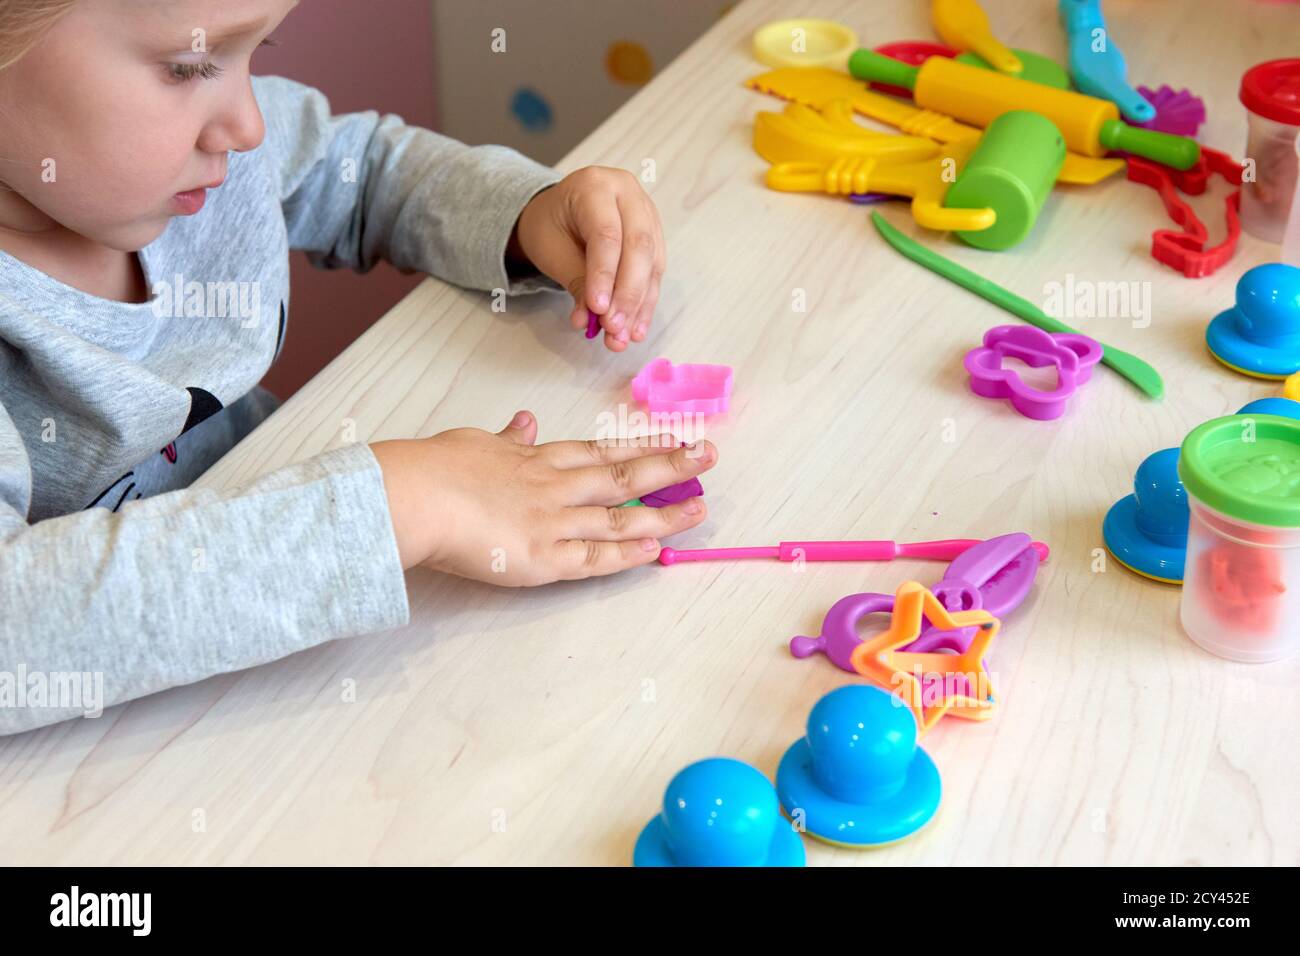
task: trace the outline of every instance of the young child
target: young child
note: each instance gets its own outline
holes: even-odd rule
[[[187,490],[190,483],[267,416],[275,400],[256,386],[281,348],[289,309],[288,249],[305,249],[317,265],[367,270],[380,258],[472,288],[524,292],[561,287],[572,293],[574,332],[585,329],[587,308],[600,314],[606,347],[617,352],[646,337],[665,264],[657,210],[631,175],[590,167],[563,178],[502,146],[470,147],[377,113],[331,116],[321,93],[283,78],[250,77],[250,57],[295,5],[292,0],[0,0],[0,672],[9,672],[9,698],[0,680],[0,733],[12,733],[81,714],[56,700],[14,704],[14,675],[102,674],[103,706],[281,657],[328,640],[402,625],[409,617],[402,570],[418,565],[512,587],[616,572],[655,560],[661,537],[696,526],[706,513],[698,497],[667,508],[617,508],[624,501],[698,475],[714,464],[717,450],[560,441],[536,445],[538,421],[522,410],[497,434],[465,427],[424,439],[349,446],[273,472],[237,491]],[[492,572],[494,549],[506,550],[505,573]]]

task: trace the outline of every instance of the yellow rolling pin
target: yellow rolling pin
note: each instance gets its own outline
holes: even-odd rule
[[[1118,107],[1112,102],[970,66],[945,57],[930,57],[919,68],[862,48],[850,56],[849,71],[857,80],[880,82],[912,89],[916,104],[985,128],[1001,114],[1014,110],[1030,110],[1046,116],[1058,127],[1070,149],[1097,158],[1112,150],[1123,150],[1178,169],[1188,169],[1198,161],[1201,149],[1194,140],[1130,126],[1120,121]]]
[[[980,139],[983,131],[975,126],[964,124],[934,111],[924,110],[902,100],[874,92],[845,72],[819,68],[781,68],[746,80],[746,87],[825,112],[830,104],[841,99],[847,101],[853,110],[868,118],[893,126],[910,135],[927,137],[941,143]],[[1088,185],[1096,183],[1124,169],[1124,160],[1115,158],[1096,158],[1069,151],[1058,175],[1059,182]]]

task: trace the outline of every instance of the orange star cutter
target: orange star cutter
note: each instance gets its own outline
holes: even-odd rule
[[[1000,621],[985,610],[949,612],[933,593],[916,581],[905,581],[897,590],[889,629],[855,647],[850,660],[856,672],[893,694],[913,712],[921,736],[946,715],[972,720],[987,720],[995,715],[997,703],[983,659],[1000,628]],[[979,627],[967,650],[961,654],[907,652],[900,649],[918,639],[926,618],[936,629],[945,631],[974,626]]]

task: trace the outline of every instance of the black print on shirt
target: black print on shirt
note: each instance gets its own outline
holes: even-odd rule
[[[284,301],[282,300],[279,311],[279,322],[276,345],[273,354],[272,363],[277,361],[284,342],[286,327],[286,307]]]
[[[190,410],[182,430],[182,435],[221,410],[225,406],[207,390],[195,387],[187,387],[191,400]],[[130,471],[116,481],[96,497],[87,507],[96,507],[125,482],[132,478],[134,471]],[[126,500],[135,487],[135,482],[130,482],[109,510],[116,512]],[[175,439],[160,451],[172,465],[178,461]],[[138,491],[132,500],[137,500],[144,496]]]

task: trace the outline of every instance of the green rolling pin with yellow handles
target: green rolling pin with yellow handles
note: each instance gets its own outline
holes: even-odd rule
[[[985,128],[999,116],[1013,109],[1031,110],[1045,116],[1057,126],[1070,149],[1096,158],[1112,150],[1123,150],[1181,170],[1194,166],[1200,155],[1199,145],[1191,139],[1130,126],[1121,121],[1116,104],[1072,91],[1057,89],[992,71],[984,70],[943,57],[931,57],[917,68],[863,48],[850,55],[849,72],[859,80],[885,83],[913,89],[915,104]]]

